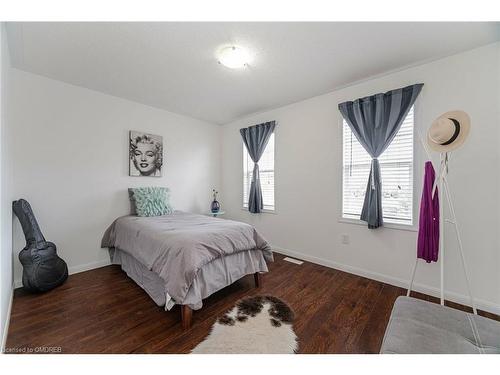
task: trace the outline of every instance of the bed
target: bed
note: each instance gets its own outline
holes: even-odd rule
[[[152,298],[155,303],[169,311],[176,304],[181,305],[182,326],[186,329],[191,326],[192,311],[202,308],[203,300],[213,293],[231,284],[246,275],[254,274],[257,286],[261,283],[260,274],[268,271],[267,262],[273,261],[272,251],[266,240],[250,224],[179,211],[175,211],[171,214],[153,217],[142,217],[131,215],[121,217],[115,220],[106,231],[101,242],[101,247],[108,248],[112,264],[117,264]]]

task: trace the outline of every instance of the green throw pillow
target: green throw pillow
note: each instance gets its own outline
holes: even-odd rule
[[[173,213],[173,210],[169,202],[169,189],[161,187],[142,187],[140,188],[130,188],[131,196],[135,204],[135,211],[138,216],[159,216]]]

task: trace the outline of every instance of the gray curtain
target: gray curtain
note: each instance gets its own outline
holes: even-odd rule
[[[264,151],[270,137],[274,131],[275,127],[275,121],[272,121],[239,130],[246,148],[254,164],[252,179],[249,193],[248,210],[253,213],[260,213],[263,208],[263,201],[260,180],[258,163]]]
[[[382,192],[379,162],[377,158],[383,153],[390,144],[395,136],[422,88],[424,84],[416,84],[402,88],[339,104],[339,110],[357,139],[372,158],[371,168],[361,215],[361,220],[366,221],[370,230],[383,225],[382,198]]]

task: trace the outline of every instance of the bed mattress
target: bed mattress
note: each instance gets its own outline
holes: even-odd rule
[[[249,224],[231,220],[227,220],[178,211],[171,214],[154,217],[123,216],[115,220],[105,232],[101,246],[112,250],[111,254],[114,262],[121,265],[130,276],[149,293],[156,302],[170,308],[176,303],[189,306],[193,309],[201,308],[203,298],[248,274],[267,271],[266,261],[273,261],[271,248],[265,239]]]

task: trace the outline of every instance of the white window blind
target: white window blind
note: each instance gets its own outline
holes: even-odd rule
[[[261,158],[258,163],[260,172],[260,179],[263,198],[264,210],[275,210],[274,189],[274,132],[270,137],[267,145]],[[243,145],[243,169],[244,173],[243,182],[243,207],[248,208],[248,199],[254,164],[248,153],[244,144]]]
[[[409,112],[396,136],[390,145],[378,159],[380,164],[382,184],[382,205],[384,222],[412,225],[413,219],[413,140],[414,118],[414,108],[412,107]],[[344,119],[343,124],[343,203],[342,214],[344,218],[359,219],[362,210],[371,164],[371,158],[358,141]]]

